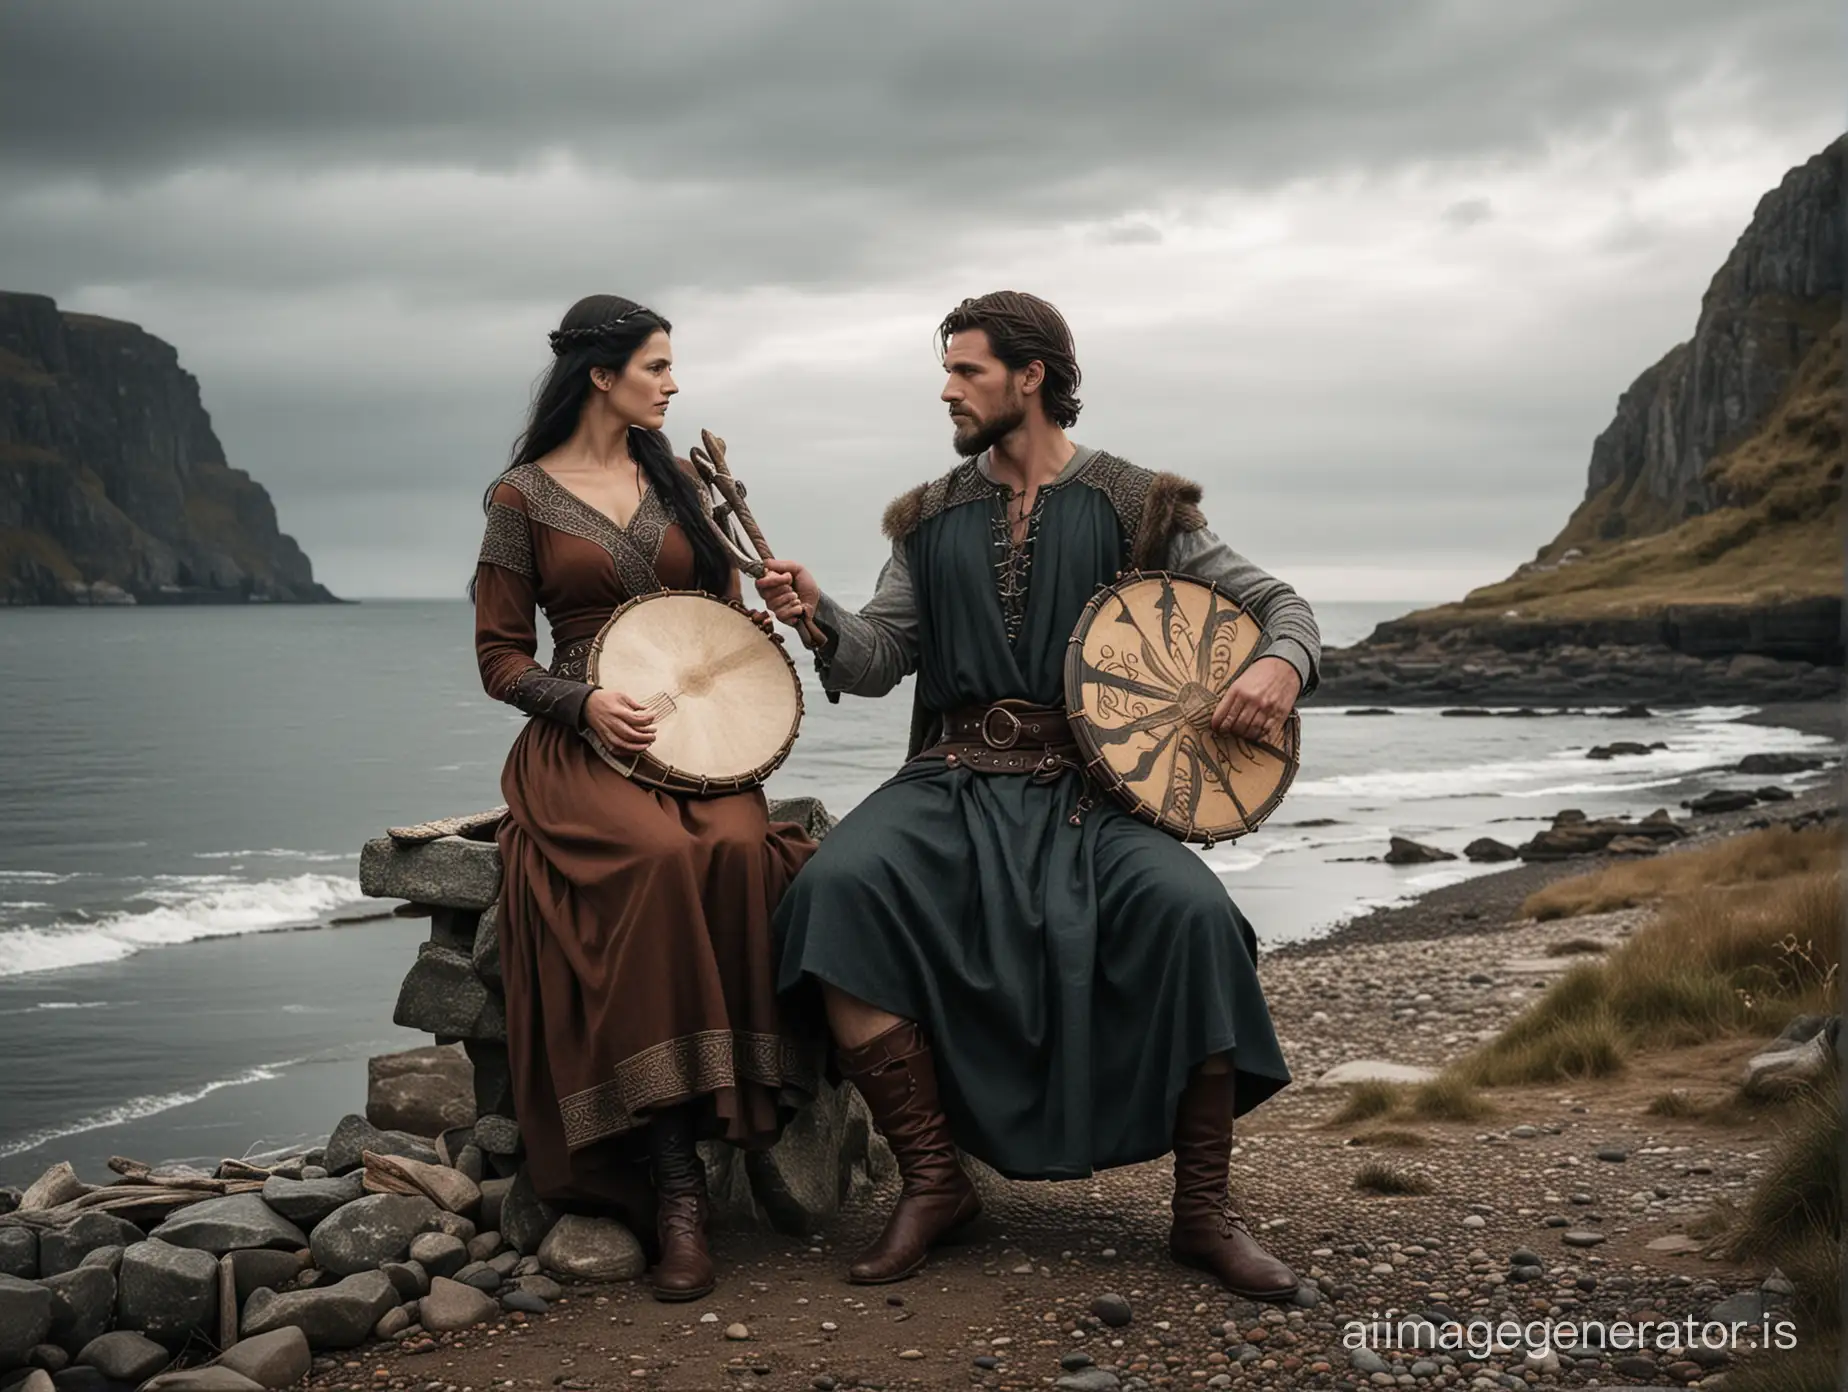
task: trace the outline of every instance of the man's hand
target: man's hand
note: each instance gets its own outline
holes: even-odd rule
[[[644,751],[654,742],[655,716],[623,693],[599,687],[590,693],[585,706],[585,723],[605,745],[620,752],[637,753]]]
[[[1294,706],[1303,684],[1295,668],[1282,658],[1266,657],[1252,662],[1223,695],[1211,719],[1212,728],[1218,733],[1249,740],[1275,736]]]
[[[794,627],[805,617],[812,617],[821,595],[820,587],[806,567],[797,562],[768,558],[764,562],[765,574],[754,581],[759,595],[779,620]]]

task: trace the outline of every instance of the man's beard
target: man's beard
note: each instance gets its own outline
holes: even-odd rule
[[[959,428],[954,435],[954,445],[962,458],[973,458],[992,448],[1024,422],[1025,414],[1024,403],[1016,399],[1008,404],[997,416],[966,434]]]

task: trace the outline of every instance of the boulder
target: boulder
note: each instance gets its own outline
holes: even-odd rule
[[[1829,1031],[1824,1031],[1800,1043],[1781,1043],[1752,1057],[1746,1062],[1741,1087],[1747,1097],[1766,1100],[1786,1097],[1829,1078],[1835,1063],[1835,1050]]]
[[[33,1229],[22,1226],[0,1226],[0,1274],[29,1280],[38,1277],[38,1237]]]
[[[74,1355],[112,1328],[117,1298],[117,1279],[106,1268],[80,1266],[75,1270],[45,1279],[42,1283],[52,1294],[52,1318],[48,1341]]]
[[[383,1130],[398,1130],[420,1136],[434,1136],[453,1127],[469,1125],[474,1119],[473,1067],[464,1053],[452,1046],[420,1048],[372,1058],[368,1064],[367,1121]]]
[[[526,1172],[523,1168],[508,1190],[501,1204],[498,1228],[504,1240],[522,1254],[536,1254],[545,1237],[559,1217],[558,1211],[539,1199]]]
[[[41,1277],[58,1274],[77,1268],[91,1251],[112,1246],[128,1247],[145,1240],[145,1234],[136,1225],[112,1214],[91,1211],[83,1213],[58,1228],[41,1231],[39,1235],[39,1268]]]
[[[1659,745],[1652,746],[1632,741],[1620,741],[1605,745],[1592,747],[1587,754],[1587,758],[1595,760],[1609,760],[1614,758],[1644,756],[1663,746]]]
[[[1385,863],[1395,865],[1421,864],[1453,860],[1457,858],[1456,854],[1438,848],[1422,844],[1394,835],[1390,840],[1390,847],[1383,859]]]
[[[428,942],[420,944],[417,958],[402,984],[393,1016],[394,1024],[443,1037],[503,1041],[506,1037],[504,1011],[500,998],[489,991],[475,974],[471,957],[455,950]]]
[[[492,990],[498,992],[504,991],[498,933],[500,910],[498,902],[480,915],[471,949],[471,962],[477,976]]]
[[[407,1302],[415,1300],[428,1292],[431,1276],[422,1263],[414,1258],[404,1262],[385,1263],[380,1269],[392,1282],[402,1300]],[[417,1246],[414,1239],[413,1250]]]
[[[126,1248],[118,1280],[116,1324],[123,1329],[140,1330],[157,1341],[175,1346],[195,1333],[213,1333],[216,1324],[219,1263],[211,1254],[150,1239]]]
[[[512,1117],[496,1114],[480,1116],[474,1126],[475,1143],[486,1153],[499,1156],[513,1156],[520,1152],[521,1136],[518,1124]]]
[[[1660,851],[1660,842],[1645,836],[1625,835],[1612,838],[1603,848],[1607,853],[1615,855],[1652,855]]]
[[[99,1267],[107,1270],[113,1275],[119,1275],[122,1258],[126,1248],[118,1245],[111,1245],[91,1250],[81,1261],[80,1267]]]
[[[412,1242],[409,1251],[411,1260],[416,1261],[434,1277],[452,1277],[469,1263],[468,1247],[464,1242],[446,1233],[432,1232],[418,1235]]]
[[[1747,809],[1759,802],[1756,794],[1742,790],[1715,790],[1683,804],[1692,812],[1699,815],[1719,814]]]
[[[427,1163],[436,1163],[438,1158],[434,1149],[424,1139],[401,1132],[380,1130],[358,1115],[348,1114],[337,1126],[327,1145],[324,1166],[331,1175],[343,1175],[362,1166],[365,1153],[397,1155]]]
[[[310,1231],[321,1221],[339,1208],[361,1197],[364,1192],[363,1175],[356,1172],[340,1176],[313,1180],[294,1180],[273,1176],[265,1182],[261,1192],[263,1201],[281,1217]],[[295,1247],[308,1245],[305,1237]]]
[[[76,1355],[77,1366],[93,1368],[114,1382],[136,1385],[155,1375],[168,1365],[171,1357],[163,1346],[139,1333],[127,1330],[119,1330],[98,1337]]]
[[[241,1306],[259,1288],[281,1289],[295,1280],[308,1264],[302,1252],[287,1253],[258,1249],[248,1249],[229,1253],[226,1259],[231,1264],[236,1298]]]
[[[35,1347],[45,1342],[50,1332],[53,1316],[53,1293],[43,1286],[17,1277],[0,1276],[0,1371],[25,1364]]]
[[[248,1192],[200,1201],[181,1209],[149,1234],[152,1239],[221,1256],[231,1251],[247,1249],[299,1250],[309,1240],[300,1228],[270,1207],[260,1194]]]
[[[412,1239],[430,1225],[439,1210],[426,1198],[374,1193],[347,1205],[319,1223],[309,1241],[315,1267],[341,1277],[376,1269],[385,1263],[405,1259]]]
[[[313,1348],[345,1349],[364,1343],[384,1312],[400,1303],[397,1289],[383,1272],[370,1271],[353,1274],[329,1286],[280,1294],[267,1291],[255,1292],[243,1314],[245,1345],[259,1337],[286,1328],[299,1329]]]
[[[431,1292],[419,1301],[419,1318],[425,1329],[436,1334],[456,1331],[497,1318],[501,1309],[496,1300],[484,1292],[445,1278],[437,1278],[432,1281]]]
[[[1367,1082],[1381,1082],[1397,1084],[1420,1084],[1433,1080],[1437,1075],[1435,1070],[1425,1067],[1374,1059],[1349,1060],[1331,1068],[1316,1078],[1312,1085],[1316,1087],[1335,1087]]]
[[[362,849],[360,868],[361,892],[370,897],[405,899],[419,904],[482,911],[497,901],[502,868],[497,845],[491,841],[474,841],[450,834],[421,844],[403,844],[384,836],[367,842]]]
[[[560,1217],[538,1247],[537,1255],[543,1267],[552,1274],[594,1281],[619,1281],[636,1279],[647,1266],[640,1242],[624,1225],[612,1219],[568,1214]]]
[[[216,1360],[217,1366],[229,1369],[274,1392],[290,1387],[307,1377],[311,1369],[311,1350],[306,1336],[299,1327],[287,1326],[243,1341]]]
[[[1473,840],[1464,848],[1464,856],[1471,861],[1479,863],[1493,863],[1519,859],[1519,853],[1515,848],[1494,838],[1485,836]]]
[[[139,1392],[263,1392],[261,1384],[231,1369],[215,1365],[184,1368],[160,1375],[143,1385]]]
[[[1779,776],[1822,769],[1824,761],[1818,757],[1781,752],[1748,754],[1734,766],[1734,771],[1745,774]]]

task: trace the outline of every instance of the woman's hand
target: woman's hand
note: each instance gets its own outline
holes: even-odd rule
[[[1212,728],[1218,733],[1249,740],[1275,736],[1294,706],[1302,685],[1300,676],[1290,663],[1276,656],[1255,660],[1231,685],[1222,697],[1211,719]]]
[[[760,596],[779,620],[794,627],[805,617],[812,617],[822,595],[819,586],[806,567],[797,562],[768,558],[764,562],[765,574],[754,582]]]
[[[592,691],[585,704],[585,723],[605,746],[621,752],[638,753],[645,751],[654,741],[655,716],[623,693],[603,688]]]

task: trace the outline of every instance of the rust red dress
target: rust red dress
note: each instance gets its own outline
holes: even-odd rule
[[[746,1146],[766,1145],[819,1083],[821,1035],[788,1029],[775,989],[770,913],[816,844],[792,824],[770,824],[762,791],[710,797],[681,797],[635,783],[601,760],[581,734],[588,644],[618,605],[645,590],[694,587],[694,555],[685,534],[651,487],[626,527],[590,506],[534,464],[504,474],[494,489],[476,580],[477,654],[485,690],[533,715],[510,750],[501,780],[508,811],[498,836],[504,867],[499,930],[514,1097],[532,1179],[541,1197],[568,1206],[615,1205],[651,1232],[639,1132],[654,1109],[695,1101],[702,1111],[701,1133]],[[554,657],[549,671],[535,661],[537,610],[549,619]]]

